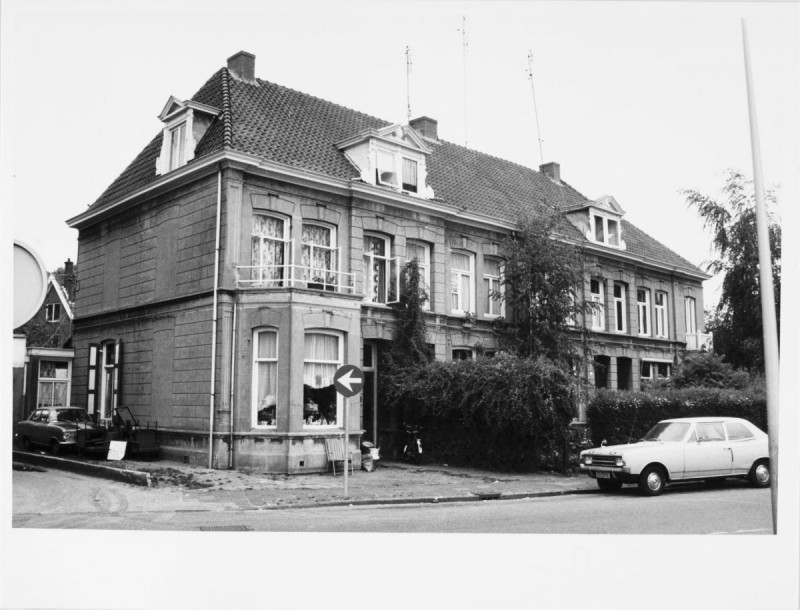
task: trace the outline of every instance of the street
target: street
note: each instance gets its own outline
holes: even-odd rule
[[[206,531],[485,533],[576,534],[771,534],[770,493],[765,489],[753,489],[742,482],[730,480],[721,488],[708,488],[701,484],[670,487],[660,498],[641,497],[634,488],[625,488],[618,494],[589,494],[493,501],[427,504],[381,505],[269,510],[231,510],[229,506],[193,501],[179,488],[146,488],[58,471],[15,471],[13,477],[13,528]]]

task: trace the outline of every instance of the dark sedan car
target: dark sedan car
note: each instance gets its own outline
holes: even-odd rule
[[[37,409],[25,420],[17,423],[15,435],[20,441],[24,450],[30,450],[33,445],[39,445],[48,447],[53,455],[57,455],[63,446],[78,446],[84,447],[101,443],[105,440],[106,429],[95,424],[84,409],[77,407],[43,407]]]

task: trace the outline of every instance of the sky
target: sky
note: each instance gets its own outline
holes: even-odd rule
[[[162,127],[157,117],[171,95],[187,100],[235,53],[243,49],[256,55],[256,76],[387,120],[405,123],[410,100],[411,115],[436,118],[441,138],[534,168],[542,162],[558,161],[563,179],[589,198],[612,195],[626,212],[625,218],[700,267],[711,256],[709,236],[696,212],[686,207],[684,188],[718,197],[729,168],[753,175],[742,43],[742,17],[747,18],[765,184],[776,188],[783,222],[795,223],[799,150],[800,5],[795,2],[397,2],[248,2],[241,0],[105,1],[5,0],[0,7],[0,183],[3,242],[19,239],[37,251],[50,271],[77,257],[77,234],[65,221],[87,209]],[[718,299],[719,277],[706,285],[706,308]],[[528,74],[528,53],[532,56],[533,92]],[[407,80],[407,47],[412,60]],[[797,251],[787,243],[784,256]]]

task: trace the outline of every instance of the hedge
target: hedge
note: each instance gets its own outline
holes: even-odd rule
[[[687,388],[672,390],[659,390],[648,392],[621,392],[599,389],[587,407],[587,420],[593,445],[598,447],[603,439],[610,445],[633,442],[640,438],[658,421],[671,418],[705,416],[726,416],[746,419],[767,432],[766,397],[760,393],[747,392],[709,388]]]

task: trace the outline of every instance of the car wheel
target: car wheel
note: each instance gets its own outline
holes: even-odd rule
[[[620,490],[623,484],[619,481],[606,479],[597,479],[597,483],[600,490],[606,492],[615,492]]]
[[[665,477],[662,469],[658,466],[649,466],[640,473],[638,483],[638,487],[643,494],[649,496],[655,496],[659,495],[663,492],[665,485]]]
[[[57,456],[59,453],[60,449],[60,445],[58,441],[54,439],[50,442],[49,446],[50,452],[53,456]]]
[[[771,477],[768,460],[760,460],[755,462],[748,475],[748,478],[752,486],[762,488],[770,486]]]

